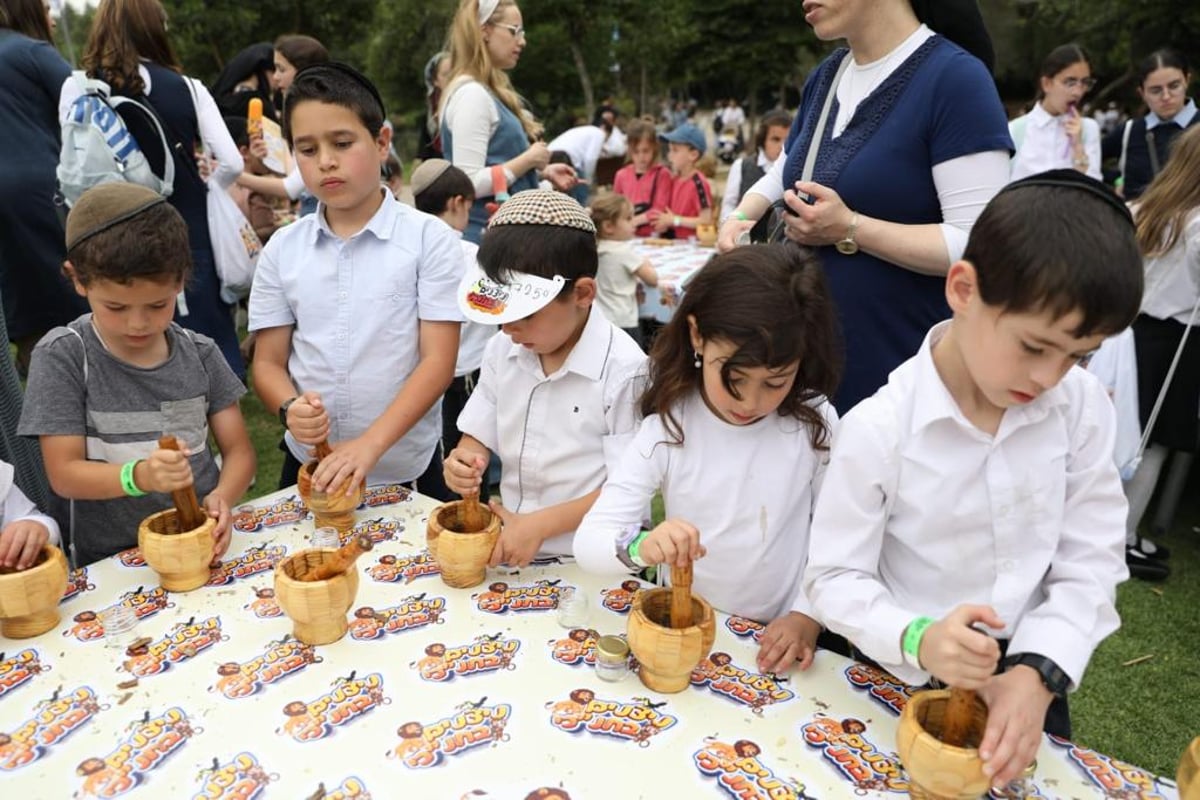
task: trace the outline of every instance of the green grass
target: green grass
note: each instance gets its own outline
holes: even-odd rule
[[[241,407],[258,460],[255,483],[248,491],[244,499],[249,500],[275,491],[278,485],[284,454],[278,447],[283,431],[278,418],[266,410],[258,396],[253,390],[253,377],[251,372],[248,378],[250,389],[241,402]]]

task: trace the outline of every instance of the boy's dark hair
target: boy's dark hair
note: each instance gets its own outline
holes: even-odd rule
[[[244,117],[227,115],[222,118],[235,144],[239,147],[249,147],[249,142],[247,124],[247,119]]]
[[[341,106],[354,112],[373,138],[378,138],[385,119],[384,105],[376,87],[365,76],[347,65],[336,62],[327,62],[307,67],[297,73],[286,95],[282,126],[285,139],[292,145],[291,117],[295,108],[304,101],[315,101]]]
[[[463,197],[471,204],[475,199],[475,191],[472,182],[460,168],[450,165],[438,177],[418,194],[414,194],[414,204],[418,210],[437,216],[443,213],[447,208],[451,199],[455,197]]]
[[[1104,185],[1073,170],[1060,169],[1042,173],[1012,183],[993,198],[973,226],[963,258],[975,267],[982,302],[1015,313],[1050,313],[1056,319],[1078,310],[1083,318],[1073,334],[1078,337],[1119,332],[1129,325],[1138,313],[1143,292],[1143,266],[1132,217],[1121,201]]]
[[[595,277],[598,270],[598,254],[595,234],[580,229],[555,225],[507,225],[490,228],[483,237],[478,254],[478,262],[490,280],[505,283],[514,271],[549,279],[560,274],[567,281],[561,293],[566,295],[572,282],[584,277]]]
[[[69,249],[67,255],[79,283],[86,286],[96,279],[129,285],[138,278],[163,283],[189,280],[192,265],[187,226],[179,212],[166,202],[160,202],[140,212],[131,218],[88,237]]]

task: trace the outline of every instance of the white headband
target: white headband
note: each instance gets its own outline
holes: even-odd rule
[[[479,24],[485,24],[495,12],[499,4],[499,0],[479,0]]]

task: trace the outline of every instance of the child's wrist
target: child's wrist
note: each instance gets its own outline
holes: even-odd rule
[[[919,669],[923,669],[920,662],[920,646],[927,631],[937,620],[923,615],[911,621],[905,630],[902,639],[902,654],[906,663]]]
[[[121,469],[120,474],[120,478],[122,489],[125,495],[129,497],[140,497],[148,493],[140,488],[140,484],[136,476],[136,472],[139,465],[143,463],[143,459],[134,459],[124,464]]]

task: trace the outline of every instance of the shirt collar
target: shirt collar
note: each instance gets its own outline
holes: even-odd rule
[[[1177,123],[1182,128],[1187,128],[1198,111],[1194,100],[1190,99],[1175,117],[1168,121],[1160,118],[1157,114],[1152,111],[1148,112],[1146,116],[1146,125],[1148,131],[1159,125],[1171,122]]]
[[[568,355],[559,373],[572,372],[595,382],[601,378],[612,346],[613,328],[594,303],[580,337]],[[541,367],[538,355],[527,348],[513,344],[508,352],[508,358],[517,360],[524,367],[535,373],[540,373]]]
[[[402,211],[401,205],[387,189],[381,183],[380,190],[383,196],[383,202],[363,228],[350,238],[356,238],[369,231],[378,239],[384,241],[390,239],[395,229],[396,218]],[[317,224],[312,227],[309,243],[315,245],[321,235],[340,239],[329,226],[325,217],[325,204],[320,202],[315,213]]]
[[[1036,127],[1044,127],[1057,122],[1057,118],[1046,111],[1039,100],[1029,114],[1029,122]]]

